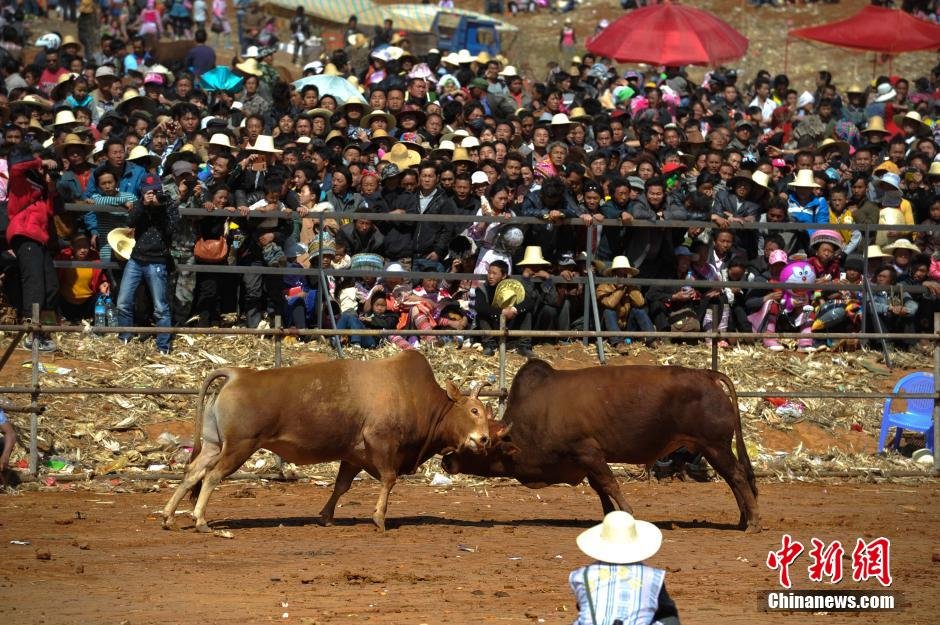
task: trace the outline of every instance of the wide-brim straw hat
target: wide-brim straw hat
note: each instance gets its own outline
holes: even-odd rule
[[[69,147],[81,147],[84,151],[86,158],[91,152],[94,146],[84,141],[78,134],[67,134],[59,145],[55,149],[56,153],[61,157]]]
[[[771,176],[760,170],[755,170],[752,175],[751,178],[752,183],[756,186],[762,188],[766,190],[770,190]]]
[[[869,118],[865,129],[860,131],[861,134],[876,133],[887,135],[891,134],[885,129],[884,120],[881,116],[874,116]]]
[[[25,131],[32,134],[39,139],[43,139],[46,137],[51,136],[52,133],[43,126],[37,118],[32,118]]]
[[[56,113],[52,127],[55,128],[61,126],[68,126],[77,124],[78,122],[71,110],[61,110]]]
[[[614,511],[606,515],[603,522],[582,532],[576,539],[577,545],[582,552],[598,561],[618,564],[639,563],[658,553],[662,543],[662,532],[650,522],[636,520],[632,515],[622,511]]]
[[[882,250],[886,253],[893,254],[894,251],[899,250],[908,250],[917,254],[921,253],[921,249],[910,241],[909,239],[903,238],[899,238],[889,245],[885,246]]]
[[[591,122],[593,118],[588,114],[584,108],[579,106],[580,107],[575,107],[570,111],[569,118],[571,121],[582,122]]]
[[[383,156],[382,160],[395,164],[401,170],[418,165],[421,160],[421,155],[416,151],[408,149],[408,147],[399,142],[392,146],[390,150]]]
[[[606,272],[610,276],[614,271],[622,269],[626,271],[628,276],[635,276],[639,274],[639,270],[631,265],[629,259],[625,256],[620,255],[614,258],[611,265]]]
[[[500,309],[510,307],[520,303],[525,299],[525,289],[523,284],[519,280],[513,279],[504,279],[498,284],[494,293],[492,305],[496,308]]]
[[[820,188],[819,184],[815,182],[814,175],[814,171],[810,169],[803,169],[798,171],[794,180],[787,185],[794,188]]]
[[[242,73],[252,75],[258,77],[262,77],[263,73],[256,59],[254,58],[248,58],[240,63],[235,65],[235,68]]]
[[[443,158],[450,158],[452,155],[456,147],[452,141],[448,140],[442,140],[437,147],[431,150],[430,154],[430,158],[434,159]]]
[[[123,114],[126,109],[133,105],[141,106],[146,110],[151,113],[155,111],[157,107],[157,103],[151,98],[142,95],[134,89],[129,89],[124,92],[120,102],[116,106],[117,111]]]
[[[552,116],[550,124],[552,126],[571,126],[571,121],[567,115],[563,113],[557,113]]]
[[[508,65],[504,68],[497,75],[507,78],[518,77],[519,75],[517,70],[513,65]]]
[[[470,157],[468,150],[461,146],[459,146],[454,149],[451,159],[452,163],[464,162],[471,163],[475,163]]]
[[[832,150],[838,150],[843,159],[848,157],[850,152],[850,147],[848,143],[831,138],[826,138],[817,145],[816,153],[822,155]]]
[[[905,122],[914,123],[917,129],[917,133],[921,134],[930,129],[929,126],[924,122],[920,113],[916,111],[909,111],[902,115],[896,115],[893,120],[898,127],[902,127]]]
[[[867,255],[866,253],[868,259],[883,258],[890,257],[891,255],[884,252],[880,246],[876,244],[870,244],[867,249]]]
[[[396,120],[394,116],[382,110],[374,110],[363,116],[360,123],[362,128],[369,128],[373,120],[377,118],[381,118],[385,119],[388,128],[394,128],[396,125]]]
[[[927,176],[940,176],[940,161],[933,161],[931,164]]]
[[[223,133],[214,133],[210,138],[208,145],[211,145],[226,148],[230,150],[234,148],[228,135]]]
[[[115,228],[110,231],[107,236],[108,243],[114,255],[125,260],[129,260],[136,241],[134,237],[135,233],[134,228]]]
[[[528,266],[549,266],[552,264],[544,259],[541,246],[527,246],[522,260],[516,263],[517,267]]]
[[[259,135],[256,140],[254,145],[248,147],[247,149],[250,151],[274,154],[281,154],[283,151],[274,147],[273,137],[269,135]]]
[[[127,160],[139,164],[149,169],[150,165],[160,164],[160,157],[149,152],[148,148],[142,145],[136,145],[131,150],[127,157]]]
[[[32,94],[29,94],[18,100],[11,103],[12,104],[25,104],[43,110],[50,110],[53,106],[52,102],[40,96]]]

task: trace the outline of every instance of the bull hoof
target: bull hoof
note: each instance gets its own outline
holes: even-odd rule
[[[750,534],[754,534],[761,533],[762,529],[758,522],[755,521],[754,523],[749,523],[745,528],[745,533]]]
[[[330,516],[321,515],[320,520],[320,525],[327,527],[334,525],[334,517]]]
[[[204,522],[195,526],[195,530],[200,533],[208,534],[213,532],[209,527],[207,523]]]
[[[378,530],[382,532],[386,531],[385,519],[382,515],[374,514],[372,518]]]
[[[175,529],[175,522],[174,524],[175,519],[171,517],[164,516],[161,523],[162,529],[167,530],[171,530]]]

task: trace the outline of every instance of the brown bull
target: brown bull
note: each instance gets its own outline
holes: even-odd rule
[[[427,360],[418,352],[408,351],[389,359],[368,361],[338,360],[280,369],[260,370],[230,368],[218,370],[209,375],[203,384],[197,408],[194,449],[183,480],[163,510],[163,527],[172,525],[178,504],[191,488],[196,502],[193,513],[198,531],[209,531],[204,514],[210,494],[223,478],[236,471],[257,449],[266,448],[292,463],[309,464],[341,460],[333,494],[320,513],[324,523],[331,524],[338,499],[349,489],[354,477],[363,469],[381,482],[381,490],[372,519],[384,531],[388,496],[399,475],[413,472],[433,454],[444,451],[481,451],[487,445],[489,410],[476,396],[480,387],[466,399],[450,381],[446,391],[437,384]],[[211,383],[221,378],[227,380],[217,395],[204,402]]]
[[[483,456],[456,452],[444,456],[443,467],[447,472],[515,478],[531,489],[558,483],[579,484],[585,477],[599,496],[605,514],[616,507],[631,513],[608,463],[650,464],[681,446],[701,453],[730,486],[740,508],[740,525],[751,531],[759,531],[756,482],[743,440],[735,390],[730,379],[722,373],[678,367],[634,366],[593,367],[575,370],[556,370],[544,361],[530,360],[520,369],[512,383],[503,422],[491,422],[491,446]],[[737,457],[732,453],[731,438],[735,439]]]

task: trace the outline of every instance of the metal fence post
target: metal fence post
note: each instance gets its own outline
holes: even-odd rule
[[[280,332],[274,335],[274,366],[279,369],[282,365],[282,336]],[[282,317],[280,314],[276,314],[274,318],[274,328],[279,331],[282,328]]]
[[[506,319],[504,315],[500,313],[499,326],[500,334],[499,338],[498,357],[498,380],[500,395],[498,405],[498,418],[502,418],[505,407],[506,377]]]
[[[933,426],[933,447],[934,451],[933,455],[934,459],[933,466],[935,473],[940,473],[940,395],[937,394],[937,385],[940,380],[940,312],[935,311],[933,323],[934,335],[934,393]]]
[[[31,338],[31,384],[32,388],[30,406],[30,430],[29,453],[29,473],[33,476],[38,476],[38,444],[39,384],[39,338],[34,325],[29,334]],[[33,303],[32,308],[32,324],[39,323],[40,309],[39,303]]]
[[[585,250],[586,258],[586,268],[590,269],[593,258],[593,246],[592,231],[593,225],[587,227]],[[589,329],[590,319],[590,303],[586,286],[583,290],[584,303],[583,308],[583,328],[585,332]],[[582,340],[585,347],[589,344],[589,336],[586,332]]]
[[[718,304],[713,304],[712,309],[712,325],[710,341],[711,341],[711,368],[714,372],[719,370],[718,357],[718,352],[719,348],[718,344],[719,340],[719,334],[718,330],[719,326],[721,311],[721,306]]]

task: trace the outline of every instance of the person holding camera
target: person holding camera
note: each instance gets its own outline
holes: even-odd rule
[[[53,256],[48,246],[50,229],[54,209],[55,185],[52,175],[58,165],[56,161],[49,159],[43,160],[36,156],[31,146],[21,143],[8,155],[9,175],[7,210],[9,220],[6,236],[18,265],[22,291],[20,315],[21,319],[32,318],[33,304],[39,304],[40,317],[37,321],[46,324],[57,323],[56,306],[58,293],[58,280],[53,264]],[[57,348],[56,343],[45,333],[36,335],[39,351],[54,352]],[[26,349],[32,349],[32,339],[29,335],[26,340]]]
[[[134,294],[141,281],[145,282],[149,290],[154,308],[154,315],[157,327],[171,327],[172,317],[168,289],[168,268],[170,245],[173,236],[180,226],[180,217],[177,205],[164,191],[160,178],[149,173],[142,181],[140,189],[141,199],[130,212],[129,225],[135,230],[135,243],[123,275],[117,302],[118,324],[123,327],[132,326],[134,316]],[[166,355],[171,351],[172,335],[168,333],[159,333],[156,338],[157,350]],[[125,343],[129,342],[131,335],[123,332],[118,338]]]

